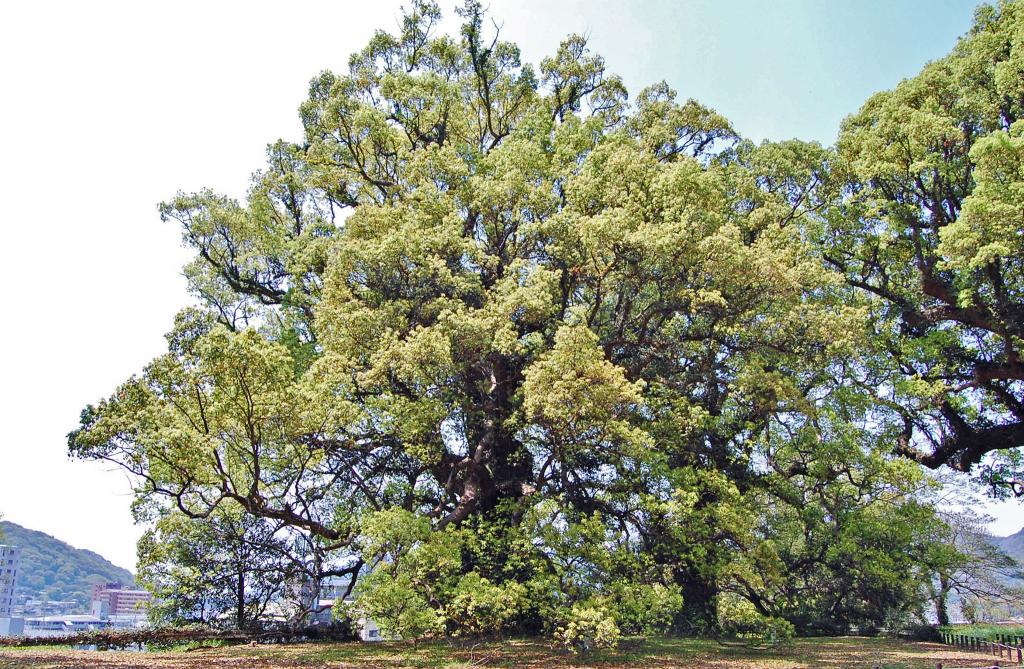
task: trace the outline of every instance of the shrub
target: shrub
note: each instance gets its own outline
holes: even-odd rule
[[[724,596],[719,598],[719,624],[724,634],[755,642],[776,644],[791,641],[795,632],[794,626],[787,620],[762,614],[747,600],[734,596]]]
[[[576,605],[571,610],[567,618],[555,631],[555,640],[566,649],[579,655],[586,655],[596,650],[616,647],[620,637],[620,631],[612,614],[603,607]]]
[[[662,633],[666,631],[683,605],[683,598],[677,586],[653,585],[624,582],[612,587],[608,600],[609,606],[614,612],[616,622],[623,634],[632,635],[648,635]]]
[[[359,586],[354,612],[373,620],[385,636],[412,639],[415,643],[421,638],[441,628],[441,618],[405,574],[392,575],[383,568],[367,576]]]
[[[445,608],[449,624],[455,635],[481,635],[499,632],[523,610],[526,590],[520,583],[511,582],[500,586],[492,583],[475,572],[471,572],[461,577],[451,600]]]

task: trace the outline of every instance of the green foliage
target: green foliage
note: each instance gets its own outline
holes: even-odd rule
[[[945,263],[949,268],[981,270],[989,266],[1015,262],[1024,252],[1024,245],[1018,232],[1024,225],[1024,217],[1020,205],[1024,192],[1024,121],[1014,121],[1008,131],[998,130],[980,139],[971,147],[969,155],[974,167],[975,188],[965,200],[960,217],[941,230],[938,253],[946,259]]]
[[[619,584],[610,584],[610,594],[601,600],[613,613],[616,624],[622,633],[629,636],[656,635],[665,633],[670,627],[676,616],[683,607],[683,600],[678,585],[650,584],[631,583],[627,581]]]
[[[954,625],[940,626],[938,630],[940,634],[958,634],[982,639],[995,640],[1007,637],[1024,637],[1024,625],[969,624],[971,625]]]
[[[918,614],[925,606],[925,594],[941,556],[936,551],[935,537],[943,525],[931,509],[915,500],[919,478],[898,464],[894,468],[879,460],[880,468],[871,475],[867,466],[856,475],[849,471],[841,478],[793,477],[786,481],[785,494],[776,498],[764,497],[766,505],[758,512],[759,524],[745,540],[747,551],[726,569],[728,591],[748,599],[763,616],[788,620],[802,633],[845,633],[851,628],[878,629],[894,619]]]
[[[588,655],[594,651],[616,648],[620,637],[620,631],[612,614],[603,608],[592,606],[576,605],[569,611],[564,620],[555,631],[555,639],[563,647],[579,655]]]
[[[406,574],[393,575],[382,569],[373,572],[360,581],[357,603],[355,611],[361,616],[373,620],[378,626],[384,636],[411,639],[415,642],[431,633],[440,631],[442,627],[442,619],[413,584],[412,579]]]
[[[153,527],[140,538],[138,546],[140,583],[154,594],[154,600],[148,611],[152,623],[159,625],[203,624],[241,629],[259,626],[261,618],[272,601],[283,597],[286,581],[296,576],[290,573],[286,547],[275,535],[276,527],[264,520],[245,513],[240,509],[226,504],[219,507],[207,518],[192,518],[179,511],[163,511]]]
[[[429,539],[430,535],[430,524],[428,518],[418,517],[409,511],[394,507],[367,514],[361,525],[362,533],[360,547],[364,555],[368,558],[378,557],[384,559],[396,560]]]
[[[520,615],[525,606],[526,594],[526,587],[519,583],[508,582],[499,587],[474,572],[470,572],[460,579],[445,609],[445,616],[448,624],[456,636],[463,635],[477,636],[499,632],[505,628]]]
[[[760,612],[750,601],[733,596],[723,596],[719,602],[719,624],[724,634],[759,643],[777,644],[791,641],[795,634],[795,627],[787,620],[767,616]]]
[[[207,191],[178,194],[159,209],[197,255],[184,271],[200,304],[179,314],[164,354],[83,415],[68,444],[74,455],[119,463],[136,477],[140,516],[173,507],[201,519],[228,505],[294,533],[357,583],[357,608],[397,636],[559,631],[570,646],[607,644],[619,633],[714,631],[722,592],[748,601],[767,630],[785,619],[801,630],[870,626],[920,613],[929,580],[949,557],[934,549],[937,521],[923,500],[930,486],[917,463],[968,470],[983,461],[988,481],[1011,490],[1021,464],[1020,317],[1024,288],[1020,248],[1020,49],[1021,4],[986,9],[953,54],[870,101],[846,122],[835,150],[796,140],[758,145],[742,140],[720,114],[657,83],[628,103],[625,88],[580,36],[570,36],[535,69],[490,29],[480,2],[464,3],[458,35],[437,35],[441,12],[436,3],[420,0],[407,9],[395,34],[378,32],[342,73],[320,73],[300,109],[303,138],[273,144],[242,202]]]
[[[1022,494],[1020,446],[1024,445],[1021,347],[1024,343],[1024,263],[1021,244],[1021,137],[1022,90],[1020,34],[1024,23],[1024,6],[1017,1],[979,8],[974,25],[949,56],[928,64],[918,75],[871,97],[859,111],[844,122],[837,146],[833,177],[847,183],[846,193],[825,215],[820,244],[825,261],[844,275],[870,309],[875,357],[866,364],[863,381],[877,389],[876,421],[900,436],[898,451],[932,468],[946,465],[965,472],[977,467],[996,495]]]

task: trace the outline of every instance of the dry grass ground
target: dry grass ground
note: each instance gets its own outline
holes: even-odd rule
[[[535,640],[514,640],[459,647],[443,643],[420,644],[418,649],[407,643],[347,644],[328,643],[279,646],[242,646],[156,653],[104,652],[51,649],[12,649],[0,651],[0,668],[7,669],[249,669],[468,669],[472,667],[612,669],[619,667],[640,667],[652,669],[807,669],[814,668],[859,669],[935,669],[938,662],[947,667],[991,667],[995,658],[983,654],[962,652],[943,645],[867,638],[802,639],[786,647],[764,651],[721,646],[712,641],[665,639],[624,642],[618,651],[583,660],[553,651],[550,646]]]

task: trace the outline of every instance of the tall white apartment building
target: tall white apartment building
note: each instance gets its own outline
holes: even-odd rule
[[[14,592],[19,563],[20,548],[11,546],[0,545],[0,618],[10,618],[14,601]]]

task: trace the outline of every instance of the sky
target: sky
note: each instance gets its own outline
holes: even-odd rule
[[[241,197],[269,142],[301,137],[297,112],[310,78],[323,69],[344,70],[350,53],[364,46],[376,28],[395,30],[400,1],[221,2],[186,0],[170,3],[37,0],[6,5],[0,33],[0,255],[8,276],[0,332],[0,511],[5,518],[100,553],[118,565],[133,568],[139,528],[132,524],[130,486],[124,475],[109,466],[67,459],[65,434],[76,427],[81,407],[103,397],[162,351],[176,311],[189,302],[180,268],[189,260],[176,228],[159,220],[156,205],[178,191],[206,188]],[[664,79],[684,98],[693,97],[725,114],[742,134],[754,140],[800,138],[832,144],[843,116],[855,111],[872,92],[888,88],[949,51],[971,22],[974,0],[634,0],[492,0],[487,3],[505,38],[520,43],[525,60],[538,63],[570,32],[582,33],[632,91]],[[992,506],[994,533],[1009,534],[1024,526],[1024,507],[1012,503]]]

